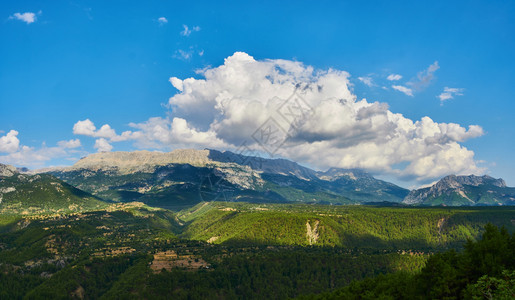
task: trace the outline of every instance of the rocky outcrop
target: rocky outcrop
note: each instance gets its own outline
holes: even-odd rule
[[[316,220],[312,228],[310,221],[309,219],[306,223],[306,234],[309,245],[312,245],[316,243],[319,238],[319,233],[318,229],[320,221],[318,220]]]
[[[16,168],[12,166],[3,164],[0,163],[0,176],[9,177],[14,175],[18,173]]]

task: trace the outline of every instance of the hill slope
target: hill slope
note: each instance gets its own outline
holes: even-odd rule
[[[490,222],[499,226],[504,225],[511,231],[515,230],[515,225],[512,220],[515,213],[515,208],[508,207],[472,208],[463,209],[431,208],[395,208],[364,206],[341,206],[282,204],[260,204],[213,202],[206,202],[179,213],[178,217],[186,224],[181,237],[191,239],[197,239],[215,243],[234,244],[303,245],[339,246],[352,249],[357,248],[418,250],[457,247],[468,240],[477,238],[484,225]]]
[[[16,168],[0,164],[0,214],[41,214],[56,213],[77,212],[105,207],[107,203],[96,197],[88,193],[78,189],[48,174],[29,175],[17,173]]]

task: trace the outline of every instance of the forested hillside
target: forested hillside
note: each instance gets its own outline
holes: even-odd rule
[[[179,213],[178,217],[187,225],[182,234],[184,238],[204,240],[214,243],[242,244],[305,245],[336,246],[348,248],[396,249],[440,249],[459,246],[468,240],[478,237],[484,226],[488,223],[507,226],[510,230],[514,230],[515,208],[509,207],[473,208],[415,208],[389,207],[273,204],[259,204],[216,202],[206,202]]]
[[[511,234],[504,228],[500,229],[492,225],[487,225],[481,239],[477,241],[468,241],[464,246],[464,251],[460,252],[453,250],[435,254],[430,257],[420,272],[411,273],[405,272],[399,272],[354,282],[345,288],[315,296],[300,297],[304,299],[515,299],[515,234]]]
[[[279,299],[328,292],[319,297],[332,297],[330,290],[344,287],[354,281],[372,277],[371,281],[353,283],[349,288],[364,285],[364,289],[384,277],[374,277],[380,274],[391,274],[384,278],[419,278],[424,265],[441,254],[434,254],[451,248],[462,249],[467,239],[478,240],[488,222],[506,226],[502,234],[513,230],[514,211],[510,208],[403,208],[381,207],[206,202],[177,213],[147,206],[142,203],[111,204],[104,209],[79,213],[72,212],[52,215],[20,215],[0,216],[0,298],[18,299],[65,298],[89,299],[152,298],[200,299],[211,298],[234,299]],[[446,265],[437,264],[435,273]],[[496,250],[486,247],[481,253]],[[337,290],[333,293],[347,293],[347,290]],[[495,277],[499,273],[485,273]]]
[[[0,174],[0,215],[35,215],[56,214],[77,213],[85,211],[103,209],[111,203],[87,193],[48,174],[28,175],[15,172]]]

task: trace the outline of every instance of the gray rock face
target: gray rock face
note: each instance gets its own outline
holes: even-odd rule
[[[16,168],[12,166],[3,164],[0,163],[0,176],[9,177],[14,175],[18,173]]]

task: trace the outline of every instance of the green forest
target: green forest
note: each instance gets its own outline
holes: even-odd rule
[[[178,212],[147,206],[141,203],[114,204],[97,210],[47,215],[10,215],[0,217],[0,299],[273,299],[302,298],[307,299],[344,298],[359,299],[474,298],[483,299],[509,297],[513,294],[514,266],[514,209],[509,207],[433,208],[234,203],[228,202],[205,202]]]
[[[504,227],[500,229],[488,223],[480,240],[476,241],[469,240],[464,246],[464,250],[459,252],[452,250],[433,254],[428,259],[424,267],[418,272],[410,272],[401,271],[353,282],[346,287],[317,295],[303,296],[302,299],[515,299],[515,234],[510,234]]]

